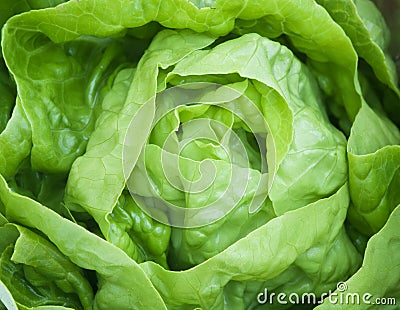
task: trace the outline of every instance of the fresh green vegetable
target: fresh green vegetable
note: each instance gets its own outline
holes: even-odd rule
[[[347,284],[348,289],[346,293],[355,293],[365,297],[370,304],[365,305],[353,305],[351,309],[375,309],[377,306],[373,304],[376,297],[385,298],[392,301],[399,298],[399,293],[398,289],[400,276],[399,274],[398,255],[399,252],[395,250],[398,246],[399,236],[398,227],[400,218],[399,213],[400,208],[396,206],[385,225],[380,231],[371,238],[366,249],[365,257],[362,266],[351,278],[347,280]],[[337,305],[327,302],[316,309],[340,309]],[[387,304],[385,308],[392,309],[398,309],[397,304]],[[377,265],[381,268],[376,268]]]
[[[349,209],[349,219],[360,231],[369,236],[377,232],[383,227],[392,211],[400,202],[400,196],[398,192],[398,187],[400,184],[400,146],[400,133],[397,127],[390,123],[385,116],[374,112],[374,111],[366,105],[361,108],[359,113],[353,126],[348,145],[349,177],[353,206]],[[371,132],[367,136],[365,132]]]
[[[235,1],[164,0],[160,1],[129,0],[5,1],[0,4],[1,44],[0,79],[0,309],[285,309],[312,308],[375,309],[376,304],[333,302],[332,297],[345,294],[370,294],[372,299],[399,303],[400,276],[397,267],[400,170],[399,87],[395,63],[389,54],[390,32],[380,11],[371,0]],[[293,301],[289,296],[308,296],[307,301]]]

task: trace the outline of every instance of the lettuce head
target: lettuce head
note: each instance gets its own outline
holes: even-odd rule
[[[400,93],[396,67],[396,33],[391,31],[375,2],[368,0],[234,1],[214,0],[69,0],[2,1],[0,5],[1,43],[0,78],[0,309],[322,309],[378,309],[378,301],[393,310],[400,301],[399,239],[400,169]],[[393,4],[392,14],[400,13],[400,5]]]

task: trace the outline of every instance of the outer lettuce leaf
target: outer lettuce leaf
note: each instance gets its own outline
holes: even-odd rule
[[[341,228],[336,236],[336,240],[332,245],[328,242],[316,245],[300,256],[294,263],[278,276],[263,282],[257,281],[250,281],[246,282],[236,281],[231,281],[224,289],[224,296],[226,300],[226,309],[260,309],[270,308],[273,309],[311,309],[313,305],[313,300],[305,301],[305,305],[297,304],[290,307],[290,305],[283,305],[276,302],[273,304],[259,304],[257,297],[261,293],[265,293],[265,289],[268,289],[268,295],[284,293],[288,295],[292,293],[296,293],[300,296],[312,292],[316,295],[316,300],[323,294],[334,288],[337,283],[343,279],[347,279],[351,275],[359,268],[360,262],[360,256],[355,250],[353,245],[346,234],[345,230]]]
[[[365,253],[363,263],[361,267],[351,278],[346,281],[347,288],[344,294],[358,294],[361,301],[364,294],[369,294],[368,300],[370,304],[364,303],[347,305],[341,304],[331,304],[328,299],[320,306],[315,309],[319,310],[332,309],[380,309],[384,307],[386,309],[398,309],[398,305],[392,303],[394,298],[398,301],[400,297],[399,291],[400,285],[400,267],[398,263],[400,259],[399,255],[400,237],[399,229],[400,221],[400,205],[393,210],[393,211],[383,228],[369,240]],[[391,300],[387,299],[385,301],[393,304],[379,305],[375,303],[376,298],[392,298]]]
[[[31,161],[33,169],[53,173],[64,173],[68,172],[73,161],[84,152],[88,138],[92,131],[96,112],[96,101],[103,78],[115,67],[114,60],[124,62],[123,47],[119,44],[113,41],[90,38],[84,38],[61,45],[56,45],[43,35],[37,32],[34,36],[25,36],[18,32],[12,35],[12,42],[3,39],[3,50],[6,63],[16,82],[20,101],[32,130],[32,140]],[[6,26],[2,34],[7,34]]]
[[[13,125],[10,124],[6,134],[1,132],[5,129],[10,118],[14,107],[16,94],[15,86],[14,82],[10,80],[9,73],[4,62],[2,49],[0,52],[1,59],[0,60],[0,122],[0,143],[2,152],[0,162],[0,173],[7,177],[14,175],[19,164],[27,155],[26,149],[29,143],[31,134],[27,130],[28,125],[26,120],[21,120],[21,107],[16,107],[14,112],[16,115],[13,121]],[[34,0],[30,1],[22,0],[13,1],[5,0],[0,2],[0,26],[2,27],[10,17],[20,13],[28,11],[32,9],[42,9],[57,5],[67,1],[59,0]],[[9,150],[9,146],[5,147],[4,145],[9,143],[7,142],[15,138],[14,144],[20,147]],[[22,141],[24,136],[28,143]],[[21,130],[21,133],[17,134],[17,130]],[[9,156],[16,153],[16,156]],[[0,40],[2,35],[0,32]],[[18,120],[17,125],[15,119]]]
[[[5,283],[13,293],[15,299],[18,303],[18,305],[22,305],[28,308],[43,305],[66,305],[73,308],[82,309],[80,304],[76,297],[66,294],[59,289],[52,283],[49,281],[44,285],[44,281],[39,285],[35,286],[30,284],[28,280],[25,279],[25,272],[24,267],[11,262],[12,246],[3,252],[0,260],[1,268],[1,277]]]
[[[383,0],[375,0],[374,2],[382,13],[384,17],[386,22],[388,25],[391,32],[391,39],[389,49],[394,59],[399,55],[400,45],[400,40],[398,36],[396,36],[396,32],[399,28],[400,24],[398,17],[400,13],[400,4],[396,1],[392,1],[388,2]],[[400,72],[400,65],[398,61],[396,61],[397,71],[399,75]]]
[[[41,231],[58,249],[62,253],[78,266],[82,268],[96,271],[98,278],[98,290],[95,296],[93,309],[142,309],[146,308],[165,309],[163,301],[151,283],[137,263],[131,259],[121,250],[78,225],[63,218],[53,211],[30,199],[10,191],[5,180],[0,178],[0,200],[5,209],[6,216],[11,221],[22,224]]]
[[[42,9],[55,6],[65,2],[69,0],[29,0],[31,1],[23,0],[4,0],[0,2],[0,27],[1,29],[8,19],[13,16],[33,9]],[[0,112],[4,105],[3,99],[9,96],[8,90],[3,88],[3,82],[4,82],[2,73],[0,73],[2,75],[0,78],[0,106],[1,104]],[[0,62],[2,67],[4,65],[3,60],[3,53],[0,49]],[[0,131],[2,131],[2,125],[0,120]],[[2,36],[0,32],[0,40]],[[13,106],[11,104],[10,108]]]
[[[64,0],[32,0],[28,1],[24,0],[3,0],[0,4],[0,25],[3,26],[9,18],[20,13],[32,10],[33,9],[42,9],[55,6],[62,3],[67,2]]]
[[[364,58],[373,69],[378,79],[384,83],[399,95],[399,90],[397,84],[397,77],[392,58],[387,53],[387,49],[389,45],[390,37],[389,31],[380,12],[370,0],[337,0],[333,1],[321,0],[316,1],[324,6],[332,16],[335,21],[345,30],[347,35],[350,37],[355,48],[360,57]]]
[[[348,119],[352,122],[363,100],[357,77],[357,55],[349,39],[344,32],[342,28],[333,21],[327,12],[313,1],[276,1],[266,4],[263,0],[251,2],[241,13],[239,18],[247,20],[262,19],[263,28],[269,27],[273,29],[273,37],[277,36],[279,31],[288,38],[290,45],[307,56],[307,63],[318,79],[320,86],[328,97],[327,101],[331,110],[340,121],[343,128],[348,129]]]
[[[93,292],[90,285],[86,278],[84,278],[82,270],[72,263],[60,253],[56,247],[44,238],[23,227],[7,225],[1,229],[2,238],[13,243],[2,251],[1,260],[1,279],[8,287],[19,305],[24,305],[28,307],[34,307],[42,305],[53,305],[68,306],[79,309],[92,309]],[[12,231],[18,235],[13,238]]]
[[[363,105],[356,119],[352,129],[348,144],[349,178],[350,190],[352,205],[349,210],[349,221],[360,231],[369,236],[379,231],[386,222],[390,214],[393,210],[400,202],[400,195],[398,189],[400,185],[400,133],[397,127],[390,122],[386,117],[376,113],[366,105]]]
[[[389,31],[381,14],[372,1],[368,0],[337,0],[333,1],[323,0],[316,1],[324,6],[328,11],[336,22],[344,29],[346,33],[351,39],[355,49],[361,58],[365,59],[367,63],[371,66],[377,78],[391,90],[395,94],[387,100],[391,100],[386,105],[390,116],[397,120],[396,114],[391,114],[399,109],[400,101],[400,91],[398,87],[398,80],[394,63],[387,51],[389,46],[390,36]]]
[[[22,38],[35,37],[43,39],[43,35],[48,37],[55,42],[64,42],[72,40],[82,35],[91,35],[99,37],[104,37],[121,35],[129,28],[134,28],[142,26],[152,21],[156,21],[165,27],[174,28],[189,28],[197,32],[208,32],[214,35],[227,35],[234,27],[235,19],[247,20],[268,19],[271,24],[281,25],[282,33],[288,36],[295,47],[309,57],[310,64],[321,76],[321,83],[337,104],[344,106],[350,119],[353,120],[363,100],[360,91],[356,75],[357,57],[349,39],[341,28],[334,22],[326,11],[312,0],[292,1],[274,0],[273,2],[236,0],[227,2],[223,0],[216,1],[209,8],[210,3],[204,3],[200,8],[187,0],[155,1],[121,0],[117,1],[107,0],[100,3],[92,1],[71,1],[53,8],[31,12],[11,19],[6,25],[5,29],[4,50],[8,53],[10,44],[17,46],[18,50],[25,54],[20,44],[15,44]],[[16,70],[17,66],[9,64],[12,72]],[[12,57],[5,54],[6,59]]]
[[[164,270],[161,266],[151,262],[145,262],[140,265],[147,274],[166,302],[170,310],[184,306],[199,307],[210,309],[231,309],[237,305],[228,301],[235,302],[235,297],[233,289],[235,281],[246,283],[250,281],[265,281],[265,287],[280,286],[279,291],[289,288],[298,291],[310,289],[321,293],[326,289],[334,286],[339,279],[346,277],[353,272],[359,261],[359,256],[343,231],[342,225],[346,215],[348,202],[347,184],[330,198],[322,199],[317,202],[296,210],[288,212],[253,231],[220,253],[193,268],[181,272]],[[256,298],[256,289],[253,296],[246,296],[246,302],[253,303]],[[323,269],[327,258],[329,262],[329,268]],[[338,246],[334,254],[328,250]],[[295,287],[291,286],[295,279],[299,280]],[[240,294],[241,283],[236,291],[243,298]],[[228,284],[231,289],[225,290]]]
[[[13,262],[31,267],[25,269],[25,274],[32,273],[33,277],[38,276],[37,281],[52,280],[63,292],[71,294],[77,294],[84,309],[91,309],[92,305],[93,295],[92,288],[87,280],[84,276],[83,271],[62,254],[54,245],[45,239],[25,228],[16,225],[20,235],[15,244],[14,252],[11,258]]]

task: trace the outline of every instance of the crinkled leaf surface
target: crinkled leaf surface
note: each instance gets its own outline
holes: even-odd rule
[[[9,288],[18,304],[30,307],[45,305],[60,305],[68,306],[80,309],[91,309],[93,297],[92,288],[87,280],[83,275],[82,270],[73,264],[58,251],[57,248],[44,238],[25,228],[18,226],[7,225],[1,229],[2,238],[11,242],[16,241],[5,248],[1,256],[1,279]],[[18,231],[19,237],[14,236],[16,231]]]
[[[378,232],[368,245],[363,266],[349,282],[361,291],[376,279],[381,285],[374,292],[379,296],[389,296],[398,286],[394,261],[381,259],[396,248],[395,220],[397,216],[399,167],[398,148],[400,134],[383,111],[396,120],[399,94],[391,62],[386,55],[387,33],[381,17],[369,1],[321,0],[284,1],[166,0],[75,0],[67,2],[46,0],[4,1],[0,5],[0,25],[9,19],[2,31],[2,53],[7,68],[0,68],[0,172],[18,194],[10,191],[6,181],[0,180],[0,213],[2,262],[17,274],[43,284],[50,278],[60,300],[67,289],[76,291],[86,308],[91,298],[77,287],[86,281],[72,276],[64,281],[65,270],[90,269],[98,280],[93,309],[162,308],[223,308],[230,309],[257,308],[256,295],[266,287],[273,292],[325,292],[355,272],[360,259],[343,226],[349,201],[346,182],[348,177],[351,203],[348,215],[357,243],[359,231],[367,235]],[[253,147],[246,124],[217,107],[201,104],[178,108],[150,133],[149,125],[157,112],[156,93],[189,81],[218,83],[232,87],[248,97],[264,116],[270,128],[267,144],[273,140],[277,152],[266,152],[270,170],[269,196],[257,213],[248,213],[248,204],[260,175],[260,161]],[[132,160],[140,169],[147,168],[151,176],[136,174],[136,193],[152,199],[148,184],[160,190],[162,198],[190,209],[215,201],[224,188],[229,172],[240,171],[252,177],[237,209],[222,220],[206,227],[190,229],[171,228],[152,219],[139,208],[126,191],[122,155],[123,142],[130,120],[140,114]],[[160,168],[160,151],[168,130],[180,130],[183,123],[202,118],[220,121],[240,136],[250,157],[250,167],[245,167],[245,154],[234,144],[235,164],[231,165],[222,148],[205,141],[192,142],[178,157],[170,148],[166,156],[176,161],[184,176],[196,179],[202,172],[199,163],[211,159],[219,174],[215,184],[201,195],[185,193],[167,184]],[[354,120],[347,148],[348,164],[347,168],[344,136],[330,124],[324,105],[347,134]],[[63,217],[59,213],[86,226],[94,219],[106,241]],[[5,227],[20,227],[20,236],[17,240]],[[140,153],[144,144],[150,166],[144,165]],[[64,208],[62,202],[67,174],[68,178]],[[59,306],[44,306],[37,309],[63,309]],[[164,27],[175,29],[158,32]],[[364,86],[361,94],[359,77]]]
[[[325,275],[334,287],[337,280],[336,276],[345,277],[359,260],[358,254],[345,235],[342,234],[342,224],[346,213],[348,201],[347,184],[331,197],[287,213],[270,221],[266,224],[256,229],[223,251],[204,262],[190,269],[183,271],[169,271],[152,262],[147,262],[140,264],[171,309],[184,305],[198,306],[209,309],[224,309],[224,289],[232,280],[241,282],[273,280],[290,268],[293,264],[298,266],[317,281],[321,275],[319,270],[321,259],[324,260],[330,246],[336,243],[341,245],[331,257],[341,261],[346,257],[346,262],[341,271],[335,270],[334,275],[331,268]],[[288,277],[300,275],[292,270]],[[289,279],[285,274],[283,283]],[[314,289],[320,285],[314,282]],[[331,267],[336,266],[336,262],[332,262]],[[319,248],[320,244],[324,244],[323,248]],[[304,230],[304,225],[310,229]]]
[[[37,229],[47,236],[52,243],[68,258],[79,267],[96,271],[98,275],[98,289],[94,301],[94,309],[125,309],[134,306],[138,309],[154,307],[158,309],[165,309],[164,303],[138,264],[119,249],[80,226],[63,218],[53,211],[26,197],[11,192],[3,178],[1,178],[0,187],[0,199],[6,210],[6,216],[15,222]],[[132,287],[137,288],[132,291]]]

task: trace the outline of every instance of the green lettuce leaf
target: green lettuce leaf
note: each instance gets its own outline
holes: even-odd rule
[[[12,1],[10,0],[5,0],[0,3],[0,25],[3,26],[9,18],[20,13],[32,10],[33,9],[42,9],[55,6],[62,3],[67,2],[64,0],[29,0],[31,1],[21,0]]]
[[[2,48],[0,54],[0,134],[5,129],[10,118],[14,107],[16,94],[15,83],[11,80],[7,69],[4,62]],[[23,150],[27,145],[21,141],[22,135],[17,136],[17,127],[20,127],[21,132],[24,136],[26,133],[26,139],[30,141],[30,133],[27,133],[25,122],[21,122],[20,126],[13,125],[14,129],[8,129],[8,132],[0,135],[0,145],[4,146],[10,139],[16,139],[15,145],[20,144],[22,150],[16,149],[12,150],[0,160],[0,172],[6,176],[12,176],[16,171],[17,167],[24,158],[17,155],[16,158],[7,159],[10,153],[27,153]],[[33,9],[42,9],[54,6],[67,1],[61,0],[35,0],[29,1],[21,0],[13,1],[5,0],[0,3],[0,25],[3,26],[9,18],[20,13],[32,10]],[[20,107],[16,107],[15,110],[16,118],[19,120],[21,116]],[[0,40],[2,37],[2,33],[0,33]],[[1,149],[8,149],[5,147],[1,147]],[[7,168],[3,167],[6,165],[7,161]]]
[[[266,283],[257,283],[257,289],[263,286],[267,288],[277,288],[278,292],[310,290],[321,293],[330,288],[334,287],[339,279],[348,277],[358,266],[360,259],[354,247],[343,232],[343,222],[346,216],[348,201],[347,185],[330,197],[296,210],[288,212],[270,221],[266,224],[256,229],[223,251],[204,262],[190,269],[183,271],[169,271],[152,262],[147,262],[140,264],[162,296],[170,309],[181,309],[185,304],[187,308],[201,307],[208,309],[231,309],[235,307],[235,302],[235,293],[242,291],[242,304],[244,308],[257,303],[257,290],[252,290],[253,282],[258,280]],[[243,286],[250,286],[250,292],[243,300]],[[235,290],[235,281],[240,287]]]
[[[354,46],[359,56],[365,60],[372,68],[377,79],[384,84],[394,93],[388,99],[383,102],[390,116],[397,121],[399,121],[396,112],[400,105],[400,91],[398,87],[398,79],[394,63],[391,57],[388,53],[388,49],[390,40],[390,34],[383,17],[372,1],[368,0],[337,0],[333,1],[323,0],[316,1],[324,6],[328,11],[336,22],[340,25],[351,39]]]
[[[379,309],[384,307],[386,309],[398,309],[396,302],[400,297],[399,291],[400,285],[399,251],[399,246],[400,236],[398,228],[400,223],[400,207],[398,206],[393,211],[383,228],[369,240],[365,253],[363,263],[361,267],[351,278],[346,281],[346,290],[341,294],[345,295],[356,294],[359,296],[360,303],[344,304],[332,304],[328,299],[320,306],[315,309],[319,310],[334,309]],[[381,298],[381,305],[378,304],[378,298]],[[335,293],[339,294],[341,293],[335,290]]]
[[[1,258],[1,279],[8,287],[12,293],[15,300],[20,304],[29,307],[33,307],[43,305],[54,305],[67,306],[78,309],[91,309],[93,297],[92,288],[80,269],[61,254],[54,245],[42,237],[25,228],[18,226],[6,226],[1,229],[2,237],[9,240],[12,236],[10,229],[14,228],[15,233],[20,235],[16,238],[15,243],[8,246],[2,251]]]
[[[170,239],[170,227],[156,221],[143,211],[135,202],[128,192],[123,192],[113,210],[107,218],[110,226],[108,238],[110,242],[114,244],[123,250],[131,257],[140,262],[150,260],[154,261],[167,268],[166,254]]]
[[[369,236],[379,231],[386,222],[390,214],[393,210],[400,202],[400,197],[398,190],[400,183],[400,132],[396,126],[383,115],[376,112],[364,104],[354,122],[348,144],[349,176],[350,192],[352,204],[349,210],[349,221],[360,231]]]
[[[10,191],[4,179],[0,177],[0,198],[1,204],[5,209],[5,215],[9,220],[41,231],[58,249],[64,255],[73,263],[81,268],[97,271],[98,287],[93,303],[93,309],[131,309],[133,304],[137,309],[150,308],[165,309],[165,305],[158,293],[137,263],[131,259],[122,251],[108,242],[91,233],[82,227],[66,219],[35,201]]]
[[[12,42],[7,41],[7,26],[3,32],[3,43],[4,57],[17,85],[19,98],[32,131],[32,147],[30,158],[33,169],[53,173],[65,173],[69,171],[73,161],[85,151],[87,141],[93,129],[96,112],[98,93],[104,80],[116,66],[114,59],[124,62],[124,49],[118,42],[87,37],[60,45],[54,43],[43,34],[37,33],[32,37],[12,34]],[[21,51],[17,55],[13,52],[18,46]]]

